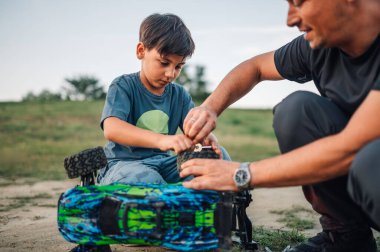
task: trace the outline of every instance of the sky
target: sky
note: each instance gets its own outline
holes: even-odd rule
[[[190,0],[59,0],[0,0],[0,101],[19,101],[29,92],[38,93],[45,89],[58,93],[65,84],[65,78],[70,78],[85,74],[97,77],[107,90],[112,80],[120,75],[139,71],[140,64],[135,55],[139,26],[143,19],[153,13],[173,13],[181,17],[191,32],[196,45],[195,53],[187,62],[188,66],[202,65],[206,67],[205,77],[211,92],[228,72],[240,63],[258,54],[277,49],[301,34],[296,28],[286,27],[287,2],[283,0]],[[243,108],[271,108],[289,94],[299,89],[317,92],[312,83],[302,84],[286,81],[269,82],[265,81],[256,86],[252,91],[232,106]]]

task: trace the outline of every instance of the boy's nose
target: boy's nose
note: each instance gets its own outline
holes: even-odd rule
[[[167,69],[165,72],[165,77],[170,78],[168,79],[173,79],[175,75],[175,70],[173,69]]]

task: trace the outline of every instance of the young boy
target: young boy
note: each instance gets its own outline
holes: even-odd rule
[[[136,52],[137,57],[141,62],[141,68],[140,72],[120,76],[114,80],[109,88],[101,120],[101,127],[104,131],[104,136],[108,141],[105,150],[108,161],[108,166],[100,171],[98,179],[99,184],[124,183],[175,183],[181,181],[176,166],[176,156],[170,155],[169,150],[179,153],[193,147],[192,141],[183,134],[175,135],[179,126],[182,130],[184,119],[189,111],[194,105],[191,98],[182,86],[174,83],[187,59],[193,54],[195,47],[190,32],[181,19],[174,14],[154,14],[147,17],[141,24]],[[216,138],[211,133],[204,144],[212,145],[215,151],[220,154]],[[229,158],[227,153],[223,153],[225,158]]]

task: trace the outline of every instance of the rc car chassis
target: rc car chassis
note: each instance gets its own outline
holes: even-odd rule
[[[95,186],[96,171],[108,164],[102,147],[92,148],[64,159],[64,166],[70,179],[80,177],[81,185],[73,188],[62,194],[58,203],[58,224],[59,230],[65,239],[78,245],[70,251],[75,252],[111,252],[110,244],[125,243],[161,246],[180,251],[189,251],[221,249],[229,249],[232,243],[247,251],[257,250],[257,245],[252,239],[252,224],[246,213],[246,209],[252,200],[250,192],[246,191],[238,193],[190,190],[178,184],[171,185],[141,184],[128,185],[116,184],[105,186]],[[178,156],[177,162],[179,165],[190,158],[218,158],[209,148],[198,152],[185,152]]]

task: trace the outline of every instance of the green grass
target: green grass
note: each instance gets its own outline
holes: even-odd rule
[[[279,150],[272,126],[272,110],[259,110],[227,109],[219,118],[217,122],[217,126],[215,133],[218,138],[220,143],[227,149],[232,159],[238,161],[253,161],[269,157],[274,155],[279,154]]]
[[[51,102],[47,103],[0,103],[0,138],[2,143],[0,147],[0,176],[8,178],[27,177],[41,180],[54,179],[62,179],[66,178],[63,167],[63,161],[64,157],[79,151],[83,149],[100,145],[104,145],[102,133],[98,125],[100,116],[102,110],[103,102]]]
[[[253,240],[257,242],[258,246],[258,252],[266,252],[270,251],[275,252],[280,252],[289,245],[293,246],[307,239],[303,234],[297,231],[274,230],[270,230],[260,226],[253,228]],[[235,252],[245,251],[239,248],[239,247],[235,245],[232,249],[227,251]],[[224,251],[226,250],[221,250]]]
[[[40,103],[36,102],[10,103],[0,103],[0,138],[2,143],[0,147],[0,176],[7,179],[16,178],[32,178],[37,180],[60,179],[65,179],[66,177],[63,167],[63,158],[87,148],[104,145],[106,141],[99,126],[99,122],[104,102],[99,100],[93,102],[48,102]],[[272,114],[270,110],[252,110],[230,109],[225,111],[219,119],[215,133],[218,137],[220,142],[229,152],[233,160],[244,161],[261,159],[279,153],[275,137],[271,126],[272,122]]]
[[[290,209],[278,210],[273,210],[269,212],[282,216],[277,221],[285,224],[285,226],[291,229],[301,231],[314,228],[315,224],[314,222],[304,218],[300,217],[300,213],[304,213],[311,214],[312,212],[311,210],[298,206],[294,206]]]
[[[272,252],[279,252],[289,245],[295,245],[305,240],[307,238],[303,234],[297,231],[269,230],[263,227],[254,227],[253,234],[253,240],[257,241],[259,245],[259,252],[266,251],[264,247],[268,247]]]

